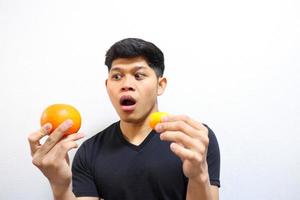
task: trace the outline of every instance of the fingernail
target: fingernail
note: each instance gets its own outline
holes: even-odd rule
[[[174,151],[175,151],[176,147],[175,149],[175,143],[171,143],[170,146],[171,150]]]
[[[165,116],[162,118],[162,122],[167,122],[169,120],[168,116]]]
[[[51,123],[50,125],[49,123],[44,126],[44,127],[47,132],[49,132],[51,129]]]
[[[163,140],[164,138],[164,134],[160,134],[160,139]]]
[[[69,119],[65,121],[63,125],[64,128],[66,129],[70,128],[73,124],[73,121],[70,119]]]
[[[156,131],[158,132],[162,132],[163,129],[162,124],[161,126],[160,124],[156,126]]]
[[[73,121],[70,119],[69,119],[66,121],[69,126],[73,125]]]

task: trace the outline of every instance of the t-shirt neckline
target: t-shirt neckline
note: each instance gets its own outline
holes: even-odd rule
[[[155,132],[153,129],[142,142],[138,145],[133,144],[126,140],[124,136],[120,127],[120,121],[118,121],[117,126],[117,134],[122,143],[129,147],[130,148],[136,151],[140,151],[146,144],[150,142],[151,138],[154,136]]]

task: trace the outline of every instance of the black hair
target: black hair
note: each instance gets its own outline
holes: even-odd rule
[[[105,64],[108,68],[109,71],[110,69],[113,61],[118,58],[132,58],[136,57],[141,56],[145,59],[148,64],[155,72],[158,78],[163,76],[165,66],[164,65],[164,56],[162,51],[156,46],[152,43],[138,38],[127,38],[122,40],[121,40],[112,45],[108,51],[106,53]]]

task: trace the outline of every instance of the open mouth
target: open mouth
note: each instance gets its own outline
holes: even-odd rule
[[[129,107],[127,106],[132,106],[136,104],[136,100],[132,97],[129,95],[125,95],[121,97],[120,100],[120,104],[123,108],[123,106]]]

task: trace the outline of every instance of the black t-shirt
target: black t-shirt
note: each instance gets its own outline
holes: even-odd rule
[[[86,196],[103,198],[107,200],[182,200],[186,198],[186,193],[188,180],[183,173],[182,166],[182,161],[170,149],[170,142],[160,140],[159,135],[153,130],[140,145],[137,146],[130,143],[124,138],[120,128],[120,122],[116,122],[104,130],[84,142],[77,151],[72,164],[73,182],[73,192],[78,197],[82,197]],[[211,184],[220,187],[219,175],[220,173],[220,155],[218,143],[215,135],[209,127],[209,142],[207,158],[210,180]]]

